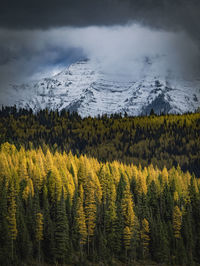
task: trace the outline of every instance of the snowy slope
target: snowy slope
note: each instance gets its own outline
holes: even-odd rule
[[[168,75],[159,74],[155,67],[154,61],[146,58],[143,63],[144,65],[140,78],[135,78],[117,75],[104,72],[97,63],[92,62],[88,60],[81,61],[73,64],[55,76],[47,78],[37,81],[22,85],[15,85],[9,90],[10,94],[6,96],[10,99],[10,105],[16,104],[18,107],[31,108],[35,111],[46,108],[59,110],[66,109],[73,111],[77,111],[82,116],[94,116],[105,113],[109,114],[122,112],[121,113],[127,112],[130,115],[137,115],[149,113],[152,107],[157,112],[181,113],[189,111],[193,111],[199,107],[200,103],[200,78],[185,79],[175,78],[169,71]]]

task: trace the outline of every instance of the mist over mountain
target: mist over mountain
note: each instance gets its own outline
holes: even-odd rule
[[[200,265],[200,178],[200,111],[200,0],[7,0],[2,0],[0,8],[0,265],[139,265]]]
[[[143,76],[153,75],[164,80],[171,76],[178,83],[178,87],[184,86],[184,92],[186,89],[191,98],[194,93],[199,98],[199,87],[196,83],[200,76],[200,35],[198,19],[199,15],[199,1],[194,0],[190,1],[181,0],[171,1],[149,1],[145,0],[139,1],[118,0],[102,1],[59,1],[55,5],[54,1],[29,1],[29,5],[24,1],[17,3],[3,3],[0,14],[0,105],[12,104],[13,86],[39,81],[44,78],[51,78],[72,64],[86,58],[95,63],[101,69],[108,79],[115,80],[119,78],[126,82],[143,82]],[[151,75],[145,70],[143,62],[150,59]],[[23,90],[19,90],[17,99],[26,99],[27,95]],[[34,95],[34,90],[27,93]],[[189,81],[190,85],[183,85]],[[75,99],[79,101],[80,95]],[[32,86],[28,86],[31,91]],[[186,97],[182,95],[180,99]]]
[[[84,60],[74,63],[59,73],[50,77],[20,85],[14,85],[9,88],[10,95],[6,95],[9,104],[24,108],[31,109],[35,112],[47,108],[51,110],[66,110],[78,112],[82,116],[98,116],[96,115],[119,113],[133,115],[138,115],[149,114],[152,108],[158,113],[181,113],[194,111],[198,108],[200,99],[199,97],[200,91],[200,79],[184,79],[177,76],[169,70],[168,73],[163,72],[162,67],[159,72],[159,67],[165,59],[165,56],[158,56],[154,57],[144,57],[137,61],[140,65],[140,73],[135,74],[133,68],[133,75],[128,72],[121,72],[121,75],[115,74],[111,71],[104,70],[98,61]]]

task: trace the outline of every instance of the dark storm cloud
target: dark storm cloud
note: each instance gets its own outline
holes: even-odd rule
[[[200,0],[34,0],[24,1],[26,0],[14,1],[8,0],[2,3],[0,9],[0,23],[1,27],[10,28],[16,28],[20,29],[25,28],[44,28],[64,26],[75,26],[106,25],[121,24],[126,23],[131,20],[157,27],[166,28],[173,28],[178,29],[183,28],[194,35],[198,35],[200,26],[199,20],[200,14]]]
[[[64,68],[71,63],[84,58],[98,61],[104,71],[116,73],[125,73],[132,76],[138,76],[143,66],[140,62],[147,56],[154,58],[160,56],[165,58],[154,65],[154,69],[155,73],[162,73],[162,75],[167,75],[169,69],[178,75],[185,76],[186,73],[199,71],[199,62],[200,52],[197,43],[192,40],[184,31],[175,32],[156,30],[136,24],[130,24],[121,26],[112,26],[70,27],[62,27],[53,29],[41,30],[32,30],[0,29],[0,90],[6,87],[10,84],[21,83],[46,76],[50,76],[56,71]]]
[[[7,84],[21,83],[31,79],[37,79],[58,71],[72,62],[85,57],[96,59],[102,63],[104,69],[113,69],[119,72],[123,70],[128,71],[134,69],[140,70],[140,66],[134,67],[132,62],[137,63],[137,55],[144,57],[149,54],[153,56],[158,52],[167,55],[165,62],[156,67],[165,73],[169,67],[178,73],[195,70],[199,72],[200,44],[200,0],[53,0],[28,0],[12,1],[7,0],[0,4],[0,93],[5,91]]]
[[[52,30],[41,31],[43,30],[12,30],[0,29],[0,90],[4,90],[9,84],[22,83],[33,78],[39,78],[44,75],[51,76],[55,71],[63,68],[83,57],[81,47],[75,47],[67,45],[68,41],[64,37],[63,31],[55,30],[58,34],[52,34]]]

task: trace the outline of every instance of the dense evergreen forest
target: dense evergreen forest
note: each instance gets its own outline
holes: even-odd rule
[[[46,146],[46,150],[40,148],[24,150],[24,146],[17,150],[13,144],[3,143],[0,150],[0,265],[118,265],[138,265],[137,261],[143,261],[142,265],[150,265],[152,261],[166,265],[200,265],[200,181],[188,172],[184,173],[179,167],[168,170],[164,168],[160,170],[152,165],[143,168],[132,164],[126,165],[116,161],[103,163],[91,158],[82,155],[78,157],[69,153],[51,152]]]
[[[120,115],[105,116],[93,118],[89,117],[85,118],[81,118],[77,113],[70,113],[66,111],[61,112],[44,110],[35,114],[30,110],[21,109],[17,111],[16,107],[5,107],[0,112],[0,143],[8,142],[15,144],[17,148],[24,144],[25,149],[33,147],[42,147],[43,150],[47,143],[53,153],[55,150],[68,152],[72,150],[72,153],[77,155],[84,154],[88,156],[94,157],[103,162],[117,160],[127,164],[133,163],[139,167],[140,163],[142,167],[152,164],[162,170],[165,165],[169,169],[179,165],[183,171],[193,173],[200,178],[200,113],[177,115],[153,115],[141,117],[123,117]]]

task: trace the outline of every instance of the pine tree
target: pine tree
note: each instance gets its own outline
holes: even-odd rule
[[[61,199],[57,202],[56,211],[55,231],[55,237],[54,235],[55,243],[55,253],[56,261],[58,261],[60,263],[64,263],[69,255],[69,233],[68,220],[66,214],[66,210],[64,196],[64,192],[62,188]]]
[[[194,257],[193,259],[194,254],[195,244],[194,238],[195,240],[194,233],[194,222],[192,218],[192,208],[190,203],[188,202],[185,207],[182,220],[182,230],[183,238],[185,245],[186,250],[188,259],[188,263],[189,265],[193,265]],[[196,235],[196,231],[195,229],[195,233]]]
[[[7,203],[8,205],[7,198],[6,179],[5,177],[1,179],[0,186],[0,263],[2,266],[6,262],[6,258],[9,256],[8,241],[9,243],[8,232],[7,211]]]
[[[36,216],[36,240],[38,243],[38,247],[39,255],[38,254],[39,261],[39,265],[40,263],[40,255],[41,257],[40,252],[41,240],[43,240],[43,217],[42,213],[37,213]]]
[[[11,242],[11,255],[13,261],[14,255],[14,240],[16,240],[17,234],[16,216],[16,208],[15,195],[13,183],[11,183],[9,187],[8,194],[8,211],[7,215],[8,227],[9,238]]]
[[[181,234],[182,218],[182,214],[178,206],[176,206],[174,207],[173,216],[173,225],[174,235],[175,239],[179,239],[181,238]]]
[[[20,261],[29,261],[32,255],[32,244],[30,240],[30,235],[27,228],[26,218],[24,206],[23,201],[20,194],[18,193],[16,196],[16,218],[17,228],[18,232],[16,240],[16,254]]]
[[[108,245],[109,248],[111,252],[111,257],[117,250],[117,243],[119,239],[118,233],[117,230],[117,217],[116,200],[116,189],[114,183],[111,182],[110,187],[110,191],[108,197],[107,208],[105,211],[105,233]],[[103,213],[102,216],[104,215]]]
[[[125,251],[125,255],[127,259],[127,252],[130,248],[131,238],[131,231],[129,227],[127,226],[126,225],[123,231],[123,236]]]
[[[141,227],[141,231],[140,235],[142,250],[142,257],[145,258],[148,256],[149,252],[149,247],[150,237],[149,233],[150,235],[149,222],[145,219],[143,219],[142,222]]]
[[[153,262],[180,265],[195,265],[199,263],[200,245],[200,181],[187,173],[183,173],[180,168],[168,170],[166,168],[159,170],[152,165],[147,168],[138,167],[131,165],[126,165],[118,162],[108,163],[99,163],[96,159],[83,156],[78,157],[60,153],[55,150],[48,155],[52,164],[49,171],[44,170],[43,176],[39,173],[40,167],[47,157],[39,150],[11,150],[8,143],[0,153],[0,265],[23,264],[38,263],[35,256],[39,254],[39,263],[55,264],[78,263],[77,250],[81,251],[81,264],[88,263],[90,259],[95,264],[101,263],[112,265],[118,260],[122,264],[126,255],[126,264],[136,263],[138,258],[145,260],[152,258]],[[72,169],[72,161],[74,165],[73,169],[83,168],[78,174]],[[26,172],[27,167],[27,174],[24,178],[22,174]],[[70,256],[76,259],[70,262]],[[147,128],[146,121],[143,126]],[[75,180],[77,175],[80,180]],[[88,250],[84,247],[88,244]],[[20,167],[23,160],[22,169]]]
[[[52,222],[50,209],[48,197],[48,191],[46,185],[43,188],[43,207],[44,225],[44,239],[42,243],[43,245],[43,251],[46,261],[48,261],[50,262],[54,260],[54,233],[55,229]]]
[[[135,214],[134,219],[134,221],[132,233],[131,246],[130,254],[131,260],[133,257],[134,261],[137,259],[137,251],[139,247],[140,241],[140,224],[137,216]]]

